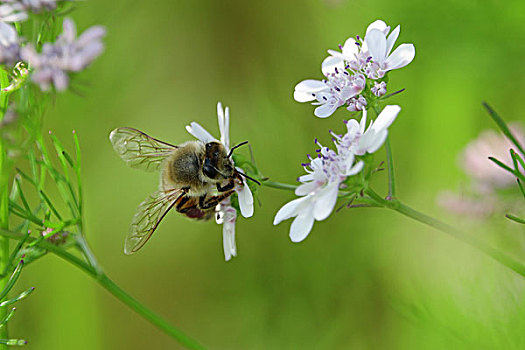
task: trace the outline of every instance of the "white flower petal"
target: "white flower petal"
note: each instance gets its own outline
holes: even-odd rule
[[[329,56],[323,60],[322,65],[322,70],[323,74],[327,74],[334,73],[336,68],[340,69],[344,69],[345,63],[344,65],[344,61],[345,57],[340,53],[332,50],[328,50],[328,52],[333,56]],[[326,86],[324,83],[322,84]]]
[[[367,33],[365,40],[367,44],[368,50],[375,61],[381,65],[384,61],[386,57],[386,49],[387,43],[385,35],[380,30],[374,29]]]
[[[326,103],[316,108],[314,112],[314,115],[320,118],[324,118],[328,117],[333,114],[338,107],[338,105],[336,104],[330,103]]]
[[[240,210],[243,217],[247,218],[252,216],[254,211],[254,202],[253,195],[248,185],[244,184],[240,189],[236,190],[237,196],[238,194],[239,204]]]
[[[367,27],[366,34],[368,35],[369,32],[374,29],[384,32],[388,27],[386,23],[384,21],[380,20],[376,20]]]
[[[314,94],[323,91],[329,90],[329,89],[324,82],[317,80],[309,79],[299,82],[295,87],[294,95],[294,99],[298,102],[306,102],[311,101],[317,99],[311,94]]]
[[[346,58],[347,56],[347,60],[351,60],[355,59],[355,56],[359,53],[359,49],[354,38],[348,38],[345,43],[342,49],[342,53]]]
[[[400,26],[398,25],[388,36],[387,40],[386,55],[388,56],[390,53],[394,45],[394,44],[398,37],[400,32]]]
[[[357,174],[363,170],[365,162],[361,160],[348,170],[346,174],[348,176],[352,176]]]
[[[386,69],[389,70],[398,69],[403,67],[407,65],[414,59],[415,55],[415,48],[413,44],[402,44],[394,50],[394,51],[388,58],[385,62]]]
[[[385,141],[388,134],[388,130],[384,130],[380,132],[375,134],[374,137],[369,140],[369,143],[367,147],[367,152],[369,153],[373,153],[379,149],[383,144]]]
[[[316,194],[316,197],[314,211],[314,218],[319,221],[326,219],[332,211],[336,203],[337,199],[339,183],[335,182],[331,183]]]
[[[397,105],[386,105],[375,121],[372,127],[378,132],[385,130],[391,125],[396,118],[401,109],[401,107]]]
[[[227,152],[228,152],[230,147],[229,128],[229,106],[228,108],[227,106],[225,110],[223,110],[221,102],[218,102],[217,107],[217,111],[219,128],[221,137],[220,138],[221,143],[226,147]]]
[[[0,22],[0,44],[7,47],[8,46],[18,41],[18,38],[17,33],[14,27],[6,23],[2,22]]]
[[[73,42],[77,36],[76,27],[76,26],[72,19],[68,18],[65,18],[63,22],[63,26],[62,39],[66,41],[67,42]]]
[[[189,126],[186,126],[186,130],[192,135],[201,141],[205,143],[207,143],[216,140],[209,132],[204,129],[201,125],[196,122],[192,122]]]
[[[305,182],[310,181],[314,179],[314,174],[312,173],[308,173],[310,174],[303,175],[298,178],[298,181],[303,182]]]
[[[307,102],[312,101],[316,99],[312,94],[313,93],[298,91],[294,91],[294,93],[293,97],[295,101],[300,102]]]
[[[289,236],[292,241],[296,243],[300,242],[306,238],[313,227],[314,219],[311,212],[311,207],[307,209],[309,209],[297,216],[291,224]]]
[[[355,152],[356,155],[363,155],[367,152],[371,153],[369,151],[370,146],[375,143],[375,139],[377,136],[375,130],[370,127],[366,130],[366,131],[361,137],[358,142]]]
[[[23,12],[17,12],[19,13],[14,13],[8,16],[1,18],[6,22],[20,22],[25,21],[28,17],[27,13]]]
[[[311,193],[321,186],[315,181],[311,181],[313,182],[308,182],[302,184],[296,188],[295,193],[298,196],[302,196],[307,195]]]
[[[223,225],[223,248],[224,252],[225,260],[228,261],[233,257],[237,256],[236,244],[235,239],[235,221],[231,222],[226,220]]]
[[[359,124],[359,129],[362,134],[364,132],[366,128],[367,116],[367,111],[368,110],[364,109],[362,114],[363,114]]]
[[[284,220],[298,215],[299,210],[302,204],[306,201],[310,200],[311,196],[306,196],[291,201],[285,204],[277,213],[273,221],[273,225],[277,225]]]
[[[350,119],[352,120],[348,120],[346,126],[347,124],[347,133],[353,137],[354,137],[356,133],[360,131],[360,124],[354,119]],[[365,119],[366,117],[366,110],[362,111],[365,113]]]
[[[328,89],[324,82],[319,80],[309,79],[302,81],[296,85],[295,90],[299,91],[310,92],[316,92]]]

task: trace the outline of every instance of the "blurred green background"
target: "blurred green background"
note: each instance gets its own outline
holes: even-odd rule
[[[69,92],[58,95],[44,125],[64,141],[75,128],[83,146],[86,235],[107,273],[124,289],[211,349],[499,349],[525,349],[524,281],[504,267],[450,237],[393,213],[378,209],[344,210],[317,224],[306,241],[294,245],[288,238],[289,221],[272,227],[273,215],[294,194],[261,187],[261,203],[252,219],[237,221],[238,257],[227,263],[223,259],[221,228],[214,223],[195,223],[174,214],[168,215],[146,247],[132,257],[123,255],[123,241],[135,208],[157,186],[158,176],[128,168],[113,151],[107,136],[114,127],[131,126],[174,144],[191,139],[183,127],[196,120],[217,136],[216,101],[231,107],[231,142],[250,141],[260,169],[275,181],[292,182],[304,172],[300,165],[315,148],[314,137],[329,143],[328,129],[345,130],[341,120],[349,116],[343,109],[326,120],[314,118],[312,105],[296,103],[291,96],[296,83],[307,78],[320,78],[320,64],[327,50],[364,31],[370,22],[383,18],[390,26],[402,25],[398,43],[415,43],[417,58],[408,66],[391,74],[390,92],[404,87],[407,91],[389,101],[404,108],[391,130],[400,199],[417,208],[460,224],[456,217],[448,217],[435,205],[436,194],[445,189],[455,189],[465,179],[457,165],[457,154],[470,139],[493,124],[480,105],[486,99],[508,120],[523,120],[525,73],[525,3],[521,1],[336,1],[118,1],[92,0],[78,3],[72,15],[81,30],[100,22],[108,28],[106,52],[76,82],[82,96]],[[10,336],[29,339],[28,349],[177,349],[177,344],[108,294],[83,273],[52,255],[26,269],[18,286],[36,286],[36,293],[18,306],[18,313],[11,324]],[[510,236],[506,229],[515,227],[501,219],[483,227],[469,225],[472,234],[501,233],[501,245],[514,247],[513,254],[523,256],[522,231]],[[383,191],[386,174],[378,175],[377,188]]]

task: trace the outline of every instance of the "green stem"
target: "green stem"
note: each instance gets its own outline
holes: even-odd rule
[[[205,349],[204,347],[178,329],[172,326],[165,320],[132,297],[111,280],[105,273],[101,271],[99,267],[95,268],[76,256],[53,244],[45,240],[40,242],[36,245],[51,252],[77,267],[92,277],[104,288],[126,305],[170,336],[178,341],[182,345],[188,349],[197,350]],[[4,238],[19,240],[23,239],[24,235],[4,229],[0,228],[0,235]],[[35,241],[35,238],[31,237],[26,240],[31,243]]]
[[[385,147],[387,159],[388,181],[388,198],[394,198],[396,195],[394,168],[393,160],[389,138],[388,134],[385,143]],[[381,112],[377,104],[373,106],[377,116],[378,116]],[[400,91],[401,93],[404,89]]]
[[[267,180],[265,181],[261,181],[261,183],[262,185],[278,189],[281,189],[293,191],[297,188],[297,186],[283,183],[276,182],[274,181]]]
[[[519,149],[522,154],[525,154],[525,150],[521,144],[510,130],[504,120],[485,102],[482,102],[483,106],[485,107],[489,114],[496,123],[501,130],[510,141]]]
[[[389,198],[395,198],[396,194],[395,180],[394,169],[393,160],[390,143],[389,140],[389,136],[387,136],[385,143],[385,148],[387,156],[388,179],[388,194]]]
[[[4,229],[8,229],[9,203],[9,184],[10,164],[7,154],[7,149],[3,139],[0,139],[0,228]],[[0,236],[0,271],[5,271],[10,258],[9,249],[9,239]],[[0,121],[3,120],[4,115],[7,108],[8,96],[4,93],[0,91]],[[0,88],[2,89],[9,85],[9,81],[7,73],[4,69],[0,68]],[[9,339],[7,325],[6,325],[0,329],[0,338]],[[7,286],[9,273],[0,280],[0,290],[3,290]],[[0,308],[0,319],[3,319],[8,313],[8,306],[4,306]],[[0,344],[0,349],[8,349],[8,346],[4,344]]]
[[[4,229],[8,229],[8,191],[7,174],[9,173],[6,167],[6,162],[5,158],[6,154],[2,140],[0,140],[0,175],[1,179],[0,188],[0,228]],[[10,257],[9,250],[9,240],[4,237],[0,237],[0,271],[5,271]],[[8,281],[9,273],[7,275],[0,279],[0,290],[3,290],[6,286]],[[7,325],[6,325],[0,329],[0,338],[7,339],[8,335]],[[7,306],[0,307],[0,319],[3,319],[7,314],[8,310]],[[0,349],[8,349],[7,345],[0,344]],[[3,298],[7,300],[7,295]],[[0,300],[1,302],[5,300]]]
[[[118,299],[162,330],[166,333],[171,336],[188,349],[200,350],[205,348],[194,340],[190,338],[181,331],[172,326],[166,321],[144,306],[138,301],[129,295],[104,274],[102,274],[97,280],[101,285]]]
[[[365,192],[381,206],[394,210],[404,215],[434,228],[447,234],[477,249],[491,257],[498,262],[514,271],[525,278],[525,265],[500,251],[465,233],[447,224],[407,206],[396,199],[390,200],[384,199],[370,188],[368,188]]]

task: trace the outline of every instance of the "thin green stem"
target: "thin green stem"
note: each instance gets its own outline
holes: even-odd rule
[[[165,320],[132,297],[111,280],[96,264],[97,268],[87,263],[83,260],[58,246],[44,240],[37,243],[37,246],[51,252],[72,264],[95,279],[99,284],[126,305],[135,311],[188,349],[197,350],[201,350],[205,349],[204,347],[178,329],[172,326]],[[31,243],[37,240],[31,237],[27,238],[21,234],[0,228],[0,234],[3,238],[7,238],[17,240],[26,239]]]
[[[388,181],[388,198],[394,198],[396,195],[395,177],[394,172],[394,167],[392,153],[388,134],[385,143],[385,147],[387,159]],[[378,116],[381,112],[377,104],[373,106],[377,116]],[[401,93],[404,89],[400,91]]]
[[[261,180],[261,185],[273,188],[286,190],[291,191],[295,191],[295,189],[299,186],[289,184],[272,181],[266,180],[262,181]],[[345,191],[339,191],[339,193],[338,197],[347,197],[354,194],[353,192]],[[359,198],[362,199],[364,198]]]
[[[155,325],[166,333],[179,341],[179,343],[189,349],[201,350],[205,348],[194,340],[190,338],[181,331],[172,326],[166,321],[144,306],[138,301],[129,295],[104,274],[101,274],[97,280],[101,285],[118,299]]]
[[[8,229],[9,203],[9,186],[10,162],[7,156],[7,148],[3,139],[0,139],[0,228],[4,229]],[[5,271],[8,264],[10,256],[9,251],[9,239],[0,236],[0,271]],[[8,98],[7,94],[0,92],[0,121],[3,120],[4,115],[7,108]],[[0,89],[6,88],[9,84],[8,74],[4,69],[0,68]],[[0,338],[8,339],[8,328],[6,324],[4,327],[0,328]],[[8,283],[8,276],[5,276],[0,279],[0,290],[5,289]],[[0,320],[7,316],[8,310],[7,306],[0,306]],[[0,343],[0,349],[8,349],[7,345]],[[7,295],[3,298],[7,300]],[[4,301],[0,299],[0,303]]]
[[[498,262],[514,271],[525,278],[525,265],[509,256],[475,238],[445,223],[418,211],[402,203],[396,199],[391,200],[387,200],[383,198],[371,189],[369,188],[365,191],[369,196],[382,206],[396,211],[415,220],[448,234],[453,237],[477,249],[491,257]]]
[[[516,138],[507,125],[503,119],[485,102],[482,103],[489,114],[501,130],[510,141],[519,149],[522,154],[525,154],[525,150],[521,144]]]
[[[261,183],[262,185],[278,189],[281,189],[293,191],[297,188],[297,186],[283,183],[267,180],[265,181],[261,181]]]
[[[389,136],[387,136],[385,143],[385,147],[387,158],[388,180],[388,194],[389,198],[395,198],[396,194],[395,178],[394,171],[393,159],[389,140]]]

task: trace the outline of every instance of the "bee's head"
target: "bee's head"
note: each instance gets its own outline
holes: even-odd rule
[[[220,181],[233,176],[234,170],[233,164],[226,151],[226,149],[223,144],[217,141],[212,141],[205,144],[205,156],[202,170],[204,175],[210,179]]]

